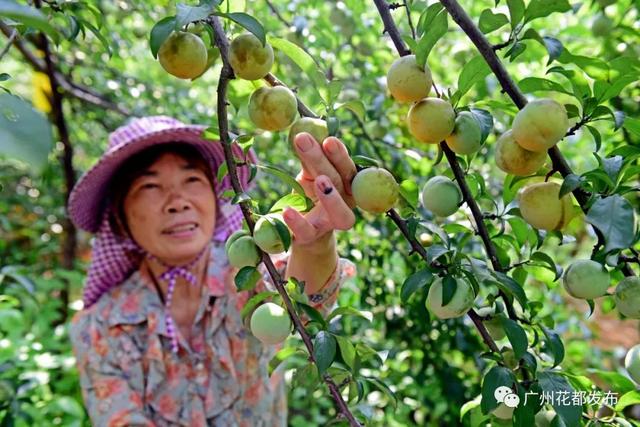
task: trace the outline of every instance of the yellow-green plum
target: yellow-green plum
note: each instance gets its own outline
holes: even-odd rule
[[[269,221],[269,220],[280,223],[280,224],[285,227],[281,228],[290,234],[288,228],[282,219],[282,214],[270,214],[259,218],[255,225],[253,237],[256,245],[265,252],[272,254],[280,253],[285,251],[284,244],[277,230],[276,226]]]
[[[513,135],[517,143],[523,148],[528,150],[537,152],[546,151],[563,138],[569,126],[568,117],[564,106],[551,99],[546,98],[534,100],[530,102],[521,110],[517,113],[512,125]]]
[[[353,179],[351,184],[352,194],[357,206],[362,209],[371,213],[382,213],[388,211],[396,204],[399,194],[399,186],[392,174],[384,168],[372,167],[359,171]]]
[[[592,23],[591,29],[594,36],[599,37],[604,37],[609,35],[614,25],[611,19],[604,14],[599,14]]]
[[[513,132],[510,130],[500,136],[497,141],[495,147],[495,158],[497,166],[506,173],[518,176],[526,176],[535,173],[545,162],[547,155],[546,151],[536,152],[527,150],[521,147],[515,140],[513,136]]]
[[[423,187],[421,194],[422,203],[424,207],[440,217],[446,217],[456,212],[462,199],[462,195],[457,184],[447,177],[438,175],[431,178],[427,181]]]
[[[446,137],[446,142],[450,149],[457,154],[468,155],[477,152],[481,146],[481,140],[482,134],[480,125],[471,112],[463,111],[456,116],[453,133]]]
[[[553,419],[554,419],[557,413],[553,410],[544,410],[539,411],[535,416],[535,427],[550,427]]]
[[[407,55],[399,58],[392,64],[387,73],[387,86],[393,98],[397,101],[405,103],[414,102],[426,97],[429,95],[433,83],[431,72],[426,64],[424,69],[418,66],[415,55]]]
[[[269,345],[277,344],[282,342],[290,335],[292,324],[289,315],[285,309],[279,305],[271,302],[267,302],[259,306],[252,314],[250,322],[250,328],[253,335],[264,344]]]
[[[199,36],[189,32],[177,31],[170,34],[160,47],[158,51],[158,58],[161,65],[167,72],[179,78],[186,79],[192,79],[198,77],[206,70],[208,58],[207,48],[202,40]]]
[[[239,269],[246,266],[257,266],[260,261],[261,257],[257,247],[252,237],[250,236],[241,236],[231,243],[227,252],[227,256],[230,264]]]
[[[205,68],[200,75],[197,76],[192,79],[197,79],[209,69],[220,55],[219,49],[216,47],[212,47],[207,49],[207,63]]]
[[[492,411],[493,415],[500,419],[509,420],[507,419],[512,419],[515,408],[510,407],[504,404],[505,403],[500,403],[497,408]]]
[[[293,92],[289,89],[283,86],[277,86],[273,87],[262,87],[253,92],[250,98],[248,110],[250,118],[256,126],[262,129],[272,131],[278,131],[283,130],[290,126],[295,120],[297,113],[297,101]]]
[[[542,182],[528,185],[522,188],[518,191],[517,198],[519,202],[520,210],[523,219],[532,226],[538,229],[551,230],[561,230],[564,226],[570,222],[573,217],[573,206],[569,193],[560,199],[558,198],[561,186],[555,182]]]
[[[631,348],[627,353],[625,359],[625,367],[627,371],[631,377],[636,383],[640,384],[640,343]]]
[[[233,242],[239,238],[243,236],[249,236],[250,234],[248,230],[244,229],[241,229],[234,231],[227,239],[225,243],[225,251],[228,253],[230,247]]]
[[[593,260],[576,260],[565,271],[563,278],[563,284],[566,291],[572,296],[576,298],[587,299],[593,299],[605,295],[610,283],[610,277],[609,273],[603,265]]]
[[[245,33],[233,39],[229,48],[229,61],[235,75],[240,78],[247,80],[253,80],[260,79],[270,72],[274,59],[274,53],[271,44],[267,43],[263,46],[260,40],[252,33]]]
[[[482,317],[490,316],[491,318],[483,321],[483,323],[489,333],[494,340],[499,340],[503,339],[506,335],[505,331],[502,325],[502,321],[503,315],[495,313],[495,307],[483,307],[477,310],[477,314]]]
[[[292,145],[295,137],[299,133],[306,132],[312,135],[317,142],[321,144],[328,135],[328,128],[325,120],[308,117],[303,117],[296,120],[291,127],[289,131],[289,141]]]
[[[640,319],[640,277],[635,276],[633,277],[625,277],[616,287],[614,297],[618,311],[625,316],[634,319]]]
[[[424,143],[437,144],[442,141],[453,132],[455,125],[455,112],[452,106],[448,101],[438,98],[425,98],[412,105],[409,111],[407,119],[410,133],[419,141]]]
[[[473,305],[475,298],[475,293],[472,287],[466,279],[459,277],[453,277],[457,285],[452,298],[446,305],[442,306],[443,290],[443,278],[437,277],[429,288],[426,302],[426,306],[430,312],[440,319],[445,319],[463,316]]]

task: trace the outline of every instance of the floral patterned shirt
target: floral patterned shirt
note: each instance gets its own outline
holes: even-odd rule
[[[103,295],[98,302],[74,315],[70,327],[70,335],[79,371],[83,399],[93,425],[100,427],[133,426],[252,426],[286,426],[287,405],[281,364],[269,378],[268,363],[283,344],[268,347],[256,339],[242,321],[240,313],[249,296],[249,291],[237,292],[233,279],[237,270],[228,264],[223,243],[213,243],[207,274],[207,283],[202,288],[200,305],[194,320],[191,342],[187,342],[177,329],[179,353],[171,352],[170,338],[165,327],[164,307],[154,286],[143,279],[137,270],[121,284]],[[347,259],[340,257],[336,269],[318,294],[310,295],[310,303],[325,315],[333,308],[342,282],[356,274],[355,265]],[[276,290],[262,263],[259,267],[262,276],[255,291]],[[289,252],[271,256],[278,271],[283,278],[289,256]]]

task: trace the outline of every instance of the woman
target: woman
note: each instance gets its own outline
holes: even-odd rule
[[[242,322],[240,312],[248,297],[247,291],[237,292],[233,280],[237,270],[229,266],[223,246],[228,236],[243,225],[240,208],[222,194],[231,187],[229,175],[219,183],[215,173],[224,160],[221,143],[204,140],[201,135],[206,126],[186,125],[165,115],[138,119],[110,134],[107,152],[76,184],[69,201],[69,215],[77,226],[95,234],[88,277],[83,294],[84,308],[72,318],[70,334],[80,374],[83,399],[94,426],[267,426],[286,425],[286,395],[281,371],[268,376],[268,363],[279,347],[262,345]],[[334,229],[350,229],[355,221],[349,183],[357,171],[344,145],[337,138],[328,138],[320,144],[307,133],[297,135],[294,146],[303,166],[297,178],[316,206],[304,215],[289,207],[282,214],[294,237],[289,252],[273,257],[279,273],[285,278],[292,276],[304,281],[312,304],[326,315],[335,302],[341,284],[356,273],[354,264],[336,254]],[[241,186],[248,192],[250,171],[247,164],[257,161],[252,150],[246,154],[234,143],[233,154],[245,164],[237,167]],[[260,265],[262,277],[256,287],[257,291],[274,288],[264,266]]]

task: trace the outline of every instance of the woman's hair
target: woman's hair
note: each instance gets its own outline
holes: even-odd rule
[[[214,184],[213,171],[198,149],[191,144],[179,142],[172,142],[156,145],[137,153],[126,160],[115,173],[110,185],[109,203],[112,208],[109,220],[112,228],[116,234],[122,237],[131,237],[124,211],[124,200],[128,193],[131,185],[138,178],[163,155],[169,153],[177,155],[205,174],[212,188]]]

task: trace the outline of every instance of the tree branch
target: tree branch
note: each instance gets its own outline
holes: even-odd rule
[[[130,116],[131,112],[128,109],[110,101],[94,91],[82,85],[69,81],[63,74],[56,70],[54,75],[51,80],[56,82],[58,86],[71,96],[80,100],[108,110],[114,111],[125,116]],[[20,52],[26,61],[31,64],[34,69],[43,73],[47,73],[47,67],[45,63],[32,52],[29,49],[19,36],[13,40],[13,43]],[[0,20],[0,31],[9,38],[14,30],[11,27]]]
[[[228,59],[229,42],[218,17],[212,16],[206,20],[213,27],[215,42],[220,51],[223,64],[217,90],[217,104],[218,124],[226,161],[233,189],[238,194],[244,191],[239,181],[231,147],[231,143],[228,132],[227,103],[226,97],[228,82],[235,77]],[[309,359],[316,364],[312,342],[310,337],[296,312],[290,299],[284,287],[285,282],[281,278],[267,253],[261,251],[263,261],[275,285],[278,292],[282,298],[297,330],[300,334],[303,341],[309,353]],[[344,401],[338,387],[329,374],[326,373],[322,376],[339,408],[342,415],[349,420],[351,426],[361,426],[355,418]],[[250,205],[249,201],[242,201],[240,205],[243,215],[252,235],[255,224],[251,215]],[[277,81],[274,76],[273,81]]]

